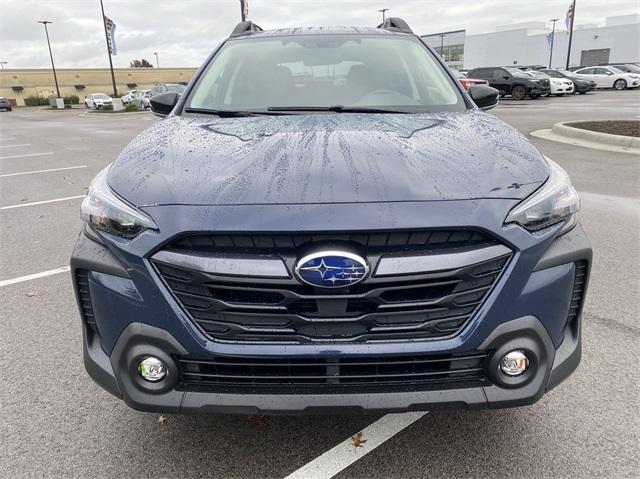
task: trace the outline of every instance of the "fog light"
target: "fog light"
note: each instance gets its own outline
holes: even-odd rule
[[[508,353],[501,359],[499,367],[504,374],[510,376],[517,376],[523,374],[527,369],[529,365],[529,361],[526,355],[521,351],[516,350]]]
[[[152,356],[150,356],[141,361],[138,366],[138,371],[142,378],[150,382],[157,382],[161,380],[166,377],[167,373],[167,368],[164,362],[157,358]]]

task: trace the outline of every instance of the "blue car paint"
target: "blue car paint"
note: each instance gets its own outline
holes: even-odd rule
[[[156,123],[139,135],[125,148],[109,172],[108,181],[113,190],[134,205],[223,205],[360,203],[453,200],[500,198],[522,199],[528,196],[546,180],[549,170],[538,151],[517,131],[492,115],[474,109],[458,113],[401,115],[389,114],[326,114],[217,119],[174,116]]]
[[[534,272],[539,261],[560,234],[560,224],[532,235],[517,225],[503,223],[509,211],[543,184],[550,170],[538,151],[520,134],[500,120],[476,109],[465,91],[452,79],[470,108],[466,112],[406,115],[350,114],[324,114],[225,119],[177,115],[214,54],[215,50],[196,75],[172,114],[133,139],[110,169],[107,181],[117,194],[152,217],[159,229],[146,231],[130,241],[97,231],[92,232],[127,270],[128,280],[94,272],[88,276],[100,337],[100,347],[110,356],[123,332],[131,323],[144,323],[170,333],[192,356],[205,358],[211,355],[287,357],[436,354],[452,354],[476,351],[493,331],[513,319],[527,314],[540,320],[556,349],[563,344],[567,314],[574,280],[574,264],[568,263]],[[260,344],[235,344],[209,340],[190,319],[166,287],[150,261],[152,254],[182,235],[201,232],[310,232],[474,228],[495,237],[514,252],[499,280],[476,314],[456,336],[431,340],[379,343],[292,344],[279,346]],[[447,68],[426,43],[425,47],[448,72]]]

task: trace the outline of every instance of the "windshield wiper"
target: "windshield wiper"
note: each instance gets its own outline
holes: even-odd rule
[[[284,112],[288,111],[297,112],[323,112],[325,111],[341,113],[371,113],[402,114],[410,113],[412,112],[377,108],[363,107],[354,107],[338,105],[324,107],[322,106],[300,106],[268,107],[266,111],[273,112]]]
[[[279,113],[266,111],[252,110],[219,110],[215,109],[195,108],[185,108],[185,113],[193,113],[200,114],[213,115],[221,117],[248,117],[262,115],[274,115]]]

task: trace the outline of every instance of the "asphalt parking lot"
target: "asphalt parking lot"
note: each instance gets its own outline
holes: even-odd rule
[[[252,418],[226,415],[170,416],[161,424],[157,414],[136,412],[95,385],[83,371],[79,319],[68,272],[38,276],[66,266],[80,226],[79,204],[92,177],[115,157],[132,137],[158,119],[148,113],[120,115],[88,114],[81,110],[57,112],[34,109],[22,109],[0,114],[0,312],[0,477],[286,477],[346,440],[346,454],[353,454],[353,463],[339,473],[337,478],[402,477],[637,477],[640,460],[640,379],[635,367],[640,332],[640,158],[627,154],[598,151],[531,138],[539,149],[567,169],[583,199],[581,220],[595,248],[592,278],[584,314],[583,361],[576,373],[536,404],[525,408],[491,411],[434,411],[423,415],[376,448],[374,439],[357,449],[349,445],[350,438],[382,416],[329,416]],[[525,134],[563,120],[640,118],[640,91],[602,91],[594,94],[518,102],[506,100],[492,112]]]

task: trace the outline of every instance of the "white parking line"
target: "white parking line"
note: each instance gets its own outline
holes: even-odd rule
[[[5,210],[23,207],[50,203],[63,201],[77,199],[86,197],[84,195],[79,195],[77,196],[67,197],[49,200],[40,201],[36,202],[26,203],[19,204],[0,207],[0,210]]]
[[[28,157],[41,156],[52,155],[55,153],[51,152],[47,152],[45,153],[37,153],[18,155],[13,155],[0,157],[0,160],[4,159],[19,158]]]
[[[373,450],[395,435],[421,418],[429,412],[409,412],[396,414],[387,414],[361,431],[362,439],[366,440],[361,447],[355,447],[351,437],[336,446],[289,475],[284,479],[328,479],[334,476]]]
[[[32,174],[52,172],[68,170],[76,169],[87,168],[87,165],[66,167],[50,169],[30,171],[24,172],[4,174],[0,174],[0,178],[18,176]]]
[[[0,145],[0,148],[11,148],[20,147],[31,146],[31,144],[16,144],[14,145]]]
[[[55,269],[33,274],[15,278],[6,280],[0,281],[0,287],[2,287],[18,283],[40,278],[50,276],[57,274],[64,273],[70,271],[70,267],[68,266]]]

